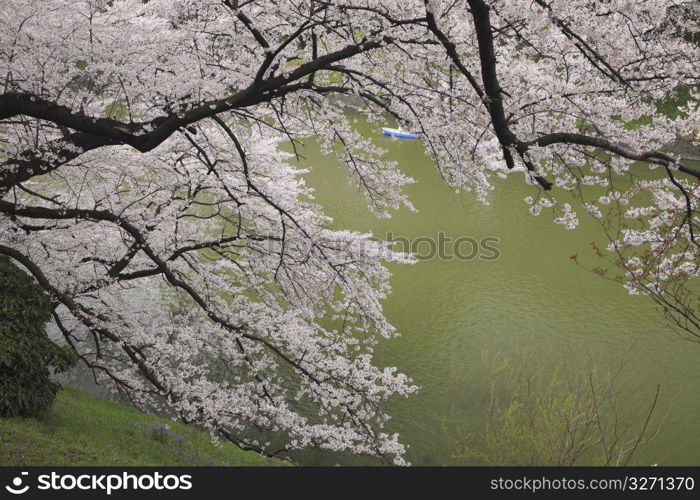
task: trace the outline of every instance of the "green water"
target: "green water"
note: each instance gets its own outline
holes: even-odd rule
[[[468,193],[456,193],[446,187],[430,159],[424,155],[420,141],[398,141],[378,136],[376,141],[388,148],[390,158],[399,162],[400,168],[418,182],[405,189],[419,212],[396,211],[391,219],[377,219],[368,212],[362,194],[346,184],[346,175],[335,160],[321,157],[315,146],[307,144],[301,165],[311,169],[306,181],[316,189],[316,199],[334,219],[337,227],[412,238],[424,236],[437,238],[439,231],[455,239],[462,236],[499,238],[500,259],[494,261],[478,260],[466,261],[433,259],[414,265],[391,265],[393,294],[384,302],[386,315],[402,334],[400,338],[383,342],[376,352],[379,364],[397,366],[423,388],[417,396],[390,402],[388,409],[394,418],[389,430],[399,432],[410,447],[408,458],[415,465],[450,464],[455,443],[468,432],[477,433],[484,427],[490,379],[481,357],[482,350],[518,359],[526,349],[530,365],[547,368],[578,360],[595,360],[596,366],[616,365],[625,360],[625,390],[622,396],[625,407],[643,409],[653,398],[657,383],[661,385],[660,415],[670,409],[660,436],[639,450],[635,460],[642,464],[700,464],[700,391],[696,386],[700,376],[700,345],[681,340],[666,324],[649,299],[629,296],[620,285],[605,280],[575,265],[569,257],[574,252],[595,266],[590,241],[602,241],[600,228],[582,214],[580,228],[570,232],[551,222],[551,216],[529,216],[523,198],[535,191],[515,178],[499,182],[486,207]],[[306,456],[304,463],[328,463],[328,457]]]

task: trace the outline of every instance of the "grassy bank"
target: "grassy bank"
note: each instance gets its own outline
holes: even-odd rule
[[[149,414],[142,413],[131,407],[97,398],[84,391],[64,385],[50,410],[40,418],[0,418],[0,465],[51,465],[55,466],[90,465],[142,466],[189,465],[274,465],[282,462],[271,461],[257,454],[243,451],[227,442],[219,446],[213,445],[208,434],[194,428]]]

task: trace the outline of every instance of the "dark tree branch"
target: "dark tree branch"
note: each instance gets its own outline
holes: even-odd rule
[[[39,150],[29,150],[0,164],[0,197],[10,188],[35,176],[48,173],[68,163],[88,151],[118,143],[110,139],[82,132],[76,132],[64,138],[51,141]]]
[[[655,150],[651,151],[641,151],[635,150],[632,146],[622,143],[616,142],[600,137],[595,137],[577,133],[559,132],[544,135],[532,141],[522,144],[526,147],[533,145],[544,147],[555,144],[573,144],[598,148],[610,152],[628,159],[652,163],[667,166],[673,166],[677,167],[679,171],[694,177],[700,179],[700,171],[682,163],[677,161],[674,157],[666,153]]]
[[[479,97],[483,102],[484,96],[484,91],[479,85],[476,79],[465,66],[457,52],[455,44],[447,37],[445,33],[441,31],[436,22],[434,15],[428,8],[428,0],[425,0],[426,10],[426,19],[428,27],[445,49],[449,57],[462,74],[465,76]]]
[[[548,190],[552,189],[552,183],[536,173],[535,167],[527,158],[527,148],[524,148],[510,129],[505,113],[502,99],[503,93],[498,80],[496,64],[497,63],[491,26],[490,11],[488,4],[482,0],[468,0],[477,36],[481,68],[483,86],[486,95],[484,99],[490,116],[495,133],[502,147],[504,159],[508,168],[512,169],[515,165],[511,150],[512,147],[517,151],[526,167],[533,175],[535,179],[543,189]]]
[[[271,77],[261,82],[257,82],[229,97],[205,103],[194,108],[180,113],[158,118],[149,122],[133,123],[126,123],[108,118],[94,118],[34,95],[18,93],[8,93],[0,95],[0,119],[7,119],[19,115],[23,115],[48,121],[81,132],[106,139],[115,144],[128,144],[142,152],[150,151],[159,145],[177,130],[202,120],[233,109],[246,107],[268,101],[299,89],[290,84],[308,75],[324,69],[337,62],[377,48],[392,41],[386,37],[381,40],[363,41],[357,44],[349,45],[339,50],[319,57],[298,67],[287,75]]]

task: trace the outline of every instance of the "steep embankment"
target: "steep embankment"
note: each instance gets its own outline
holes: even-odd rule
[[[101,399],[73,387],[63,386],[50,410],[41,418],[0,418],[0,465],[44,465],[61,466],[84,465],[153,466],[176,465],[275,465],[282,462],[268,460],[257,454],[243,451],[227,442],[218,447],[212,444],[208,433],[150,414],[141,413],[134,408]]]

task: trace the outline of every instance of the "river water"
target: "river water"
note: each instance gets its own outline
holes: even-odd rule
[[[405,189],[419,213],[399,209],[390,219],[376,219],[366,208],[363,195],[346,183],[347,175],[333,158],[322,157],[311,140],[305,147],[300,165],[311,170],[306,181],[316,189],[315,197],[338,227],[371,232],[382,239],[390,231],[395,238],[439,237],[440,232],[449,237],[498,238],[499,259],[471,261],[432,259],[413,265],[391,264],[393,293],[384,303],[386,315],[402,334],[400,338],[382,342],[376,353],[379,364],[395,366],[413,378],[422,388],[418,396],[392,401],[388,408],[393,417],[389,430],[400,432],[404,443],[410,444],[408,459],[415,465],[452,464],[456,444],[468,434],[478,434],[485,426],[491,378],[482,360],[482,352],[497,353],[509,359],[520,359],[526,350],[529,365],[551,371],[574,363],[589,371],[592,361],[598,368],[623,364],[624,389],[620,397],[623,405],[641,418],[629,423],[640,427],[644,410],[653,399],[657,384],[661,387],[657,416],[667,415],[659,437],[639,449],[634,460],[640,464],[700,464],[700,390],[696,387],[700,376],[700,345],[679,338],[667,325],[653,303],[644,297],[631,297],[619,284],[607,281],[575,264],[568,256],[575,253],[592,266],[597,262],[589,242],[604,241],[600,227],[583,213],[580,227],[569,232],[545,215],[531,217],[522,198],[536,191],[516,177],[499,182],[486,207],[468,193],[457,193],[446,186],[419,141],[390,139],[368,130],[389,152],[389,158],[399,162],[400,169],[418,181]],[[302,461],[308,463],[328,463],[328,458],[308,453]]]
[[[418,181],[405,189],[418,213],[403,209],[392,213],[391,219],[377,219],[367,209],[363,195],[347,183],[347,175],[335,159],[322,156],[313,141],[307,141],[299,165],[311,171],[304,178],[316,190],[315,199],[334,220],[334,227],[374,233],[379,238],[449,238],[490,238],[487,246],[497,248],[498,259],[491,249],[481,248],[482,259],[463,260],[434,258],[411,265],[390,264],[392,293],[384,302],[385,313],[401,334],[401,338],[381,341],[376,351],[377,364],[396,366],[422,387],[419,393],[409,398],[392,400],[386,408],[393,417],[388,430],[401,433],[402,441],[410,446],[407,457],[414,465],[447,465],[457,463],[452,455],[467,435],[478,436],[486,425],[492,379],[482,359],[484,352],[517,361],[526,357],[528,365],[548,373],[563,369],[583,372],[624,365],[621,403],[638,419],[628,421],[638,428],[659,384],[661,388],[656,416],[665,416],[660,436],[640,448],[634,459],[639,464],[700,465],[700,362],[700,344],[680,339],[668,326],[654,304],[646,298],[629,296],[619,284],[608,281],[576,265],[568,256],[576,253],[591,268],[597,263],[590,246],[591,241],[605,242],[601,228],[582,213],[580,227],[570,232],[553,223],[548,215],[530,216],[523,198],[536,192],[516,177],[498,182],[487,207],[468,193],[457,193],[447,187],[419,141],[390,139],[361,124],[388,152],[388,158],[397,161],[401,170]],[[302,464],[377,464],[369,459],[304,452],[296,457]],[[105,388],[90,383],[82,366],[64,379],[104,397],[109,395]],[[464,255],[471,253],[469,242],[460,247]],[[424,253],[427,244],[423,242],[417,249]]]

